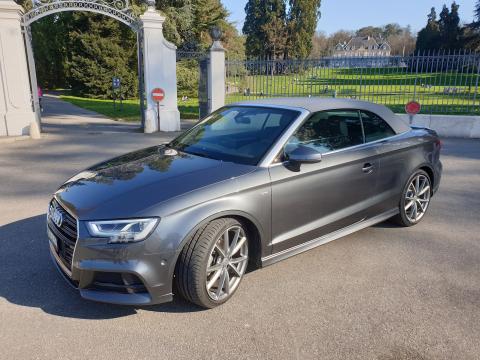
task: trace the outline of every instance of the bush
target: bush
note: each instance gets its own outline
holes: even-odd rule
[[[177,70],[178,96],[180,97],[187,96],[191,98],[195,98],[198,97],[199,75],[199,69],[198,62],[193,60],[188,61],[182,61],[177,63]]]

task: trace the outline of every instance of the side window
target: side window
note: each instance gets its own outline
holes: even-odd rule
[[[362,121],[364,129],[365,137],[366,142],[370,142],[386,138],[392,136],[396,134],[386,121],[381,118],[373,113],[365,111],[361,111]]]
[[[315,114],[306,121],[296,133],[292,136],[287,144],[287,151],[299,145],[309,146],[322,153],[324,153],[361,144],[363,143],[363,136],[361,123],[358,111],[326,111]]]

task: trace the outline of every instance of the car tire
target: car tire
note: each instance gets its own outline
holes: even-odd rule
[[[184,247],[178,259],[175,271],[175,287],[183,298],[203,308],[213,308],[224,303],[230,299],[238,288],[248,266],[248,236],[246,228],[242,223],[233,218],[219,218],[199,228]]]
[[[399,207],[399,214],[395,216],[392,220],[399,225],[406,227],[414,226],[421,221],[428,210],[430,203],[432,191],[432,186],[430,177],[424,170],[418,170],[410,176],[402,191]]]

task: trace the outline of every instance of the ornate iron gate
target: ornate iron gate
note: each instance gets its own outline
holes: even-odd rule
[[[39,120],[40,116],[39,102],[37,90],[37,82],[30,26],[33,22],[37,21],[46,16],[61,12],[74,11],[83,11],[101,14],[115,19],[130,27],[137,35],[138,76],[139,84],[139,93],[142,129],[144,128],[145,122],[144,105],[145,107],[144,88],[143,57],[143,33],[138,19],[134,14],[129,0],[31,0],[31,9],[23,15],[22,21],[22,25],[27,53],[27,59],[29,68],[33,107]]]
[[[208,57],[199,60],[199,72],[200,76],[199,81],[198,97],[199,101],[199,118],[202,119],[208,115],[210,110],[209,101],[208,77],[208,67],[210,62]]]
[[[209,105],[210,99],[208,85],[208,69],[210,62],[209,54],[204,52],[177,51],[177,63],[186,62],[194,63],[198,68],[198,84],[195,89],[198,100],[199,107],[198,118],[201,119],[208,115],[210,106]]]

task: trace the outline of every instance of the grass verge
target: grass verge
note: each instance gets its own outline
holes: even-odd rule
[[[61,99],[79,107],[99,113],[115,120],[132,122],[136,121],[140,122],[140,107],[138,99],[134,99],[124,100],[122,106],[118,101],[115,107],[113,100],[107,100],[86,98],[67,95],[60,95]],[[179,100],[179,109],[182,119],[198,119],[198,99],[190,99],[186,101]]]

